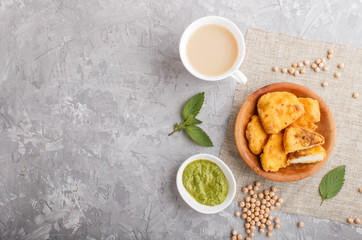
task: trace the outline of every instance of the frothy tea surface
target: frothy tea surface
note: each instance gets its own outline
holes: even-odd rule
[[[210,24],[201,27],[192,34],[187,45],[187,56],[190,63],[195,70],[204,75],[211,76],[218,76],[228,71],[232,67],[236,60],[238,55],[238,44],[233,34],[229,30],[222,26],[214,24]]]

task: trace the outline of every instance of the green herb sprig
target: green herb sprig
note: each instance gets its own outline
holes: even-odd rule
[[[322,180],[319,187],[319,191],[322,198],[322,201],[320,205],[322,205],[324,201],[324,200],[333,198],[333,197],[337,195],[343,186],[345,179],[345,170],[346,166],[342,165],[332,170],[325,175]]]
[[[192,140],[201,145],[207,147],[212,147],[213,144],[210,138],[199,126],[195,126],[202,123],[202,121],[198,120],[196,117],[199,113],[204,101],[204,92],[200,92],[202,93],[197,94],[188,100],[184,107],[183,112],[183,120],[180,124],[176,123],[174,126],[174,131],[167,135],[169,136],[176,132],[181,132],[184,128],[188,134],[192,139]]]

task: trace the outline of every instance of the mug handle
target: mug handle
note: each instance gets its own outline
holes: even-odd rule
[[[235,72],[230,75],[231,77],[239,83],[244,84],[246,84],[247,80],[247,78],[240,70],[236,70]]]

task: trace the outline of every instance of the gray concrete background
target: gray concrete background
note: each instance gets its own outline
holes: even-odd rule
[[[231,229],[241,230],[241,221],[232,216],[237,207],[235,202],[222,213],[210,216],[199,214],[187,206],[178,194],[175,182],[176,171],[182,162],[191,155],[202,152],[218,155],[225,135],[235,84],[231,79],[212,83],[195,79],[183,67],[178,54],[178,42],[183,29],[193,20],[206,15],[219,15],[234,21],[245,35],[248,28],[253,27],[308,38],[362,47],[362,2],[349,0],[341,1],[259,1],[253,0],[241,1],[185,1],[63,0],[10,1],[0,0],[0,239],[228,239]],[[282,219],[282,229],[274,232],[273,239],[362,239],[362,229],[315,218],[281,213],[274,214]],[[183,132],[167,137],[174,123],[180,121],[181,107],[189,97],[204,90],[207,97],[199,118],[205,122],[202,126],[211,136],[215,146],[211,148],[198,147]],[[300,220],[305,222],[306,228],[298,229],[295,224]],[[258,235],[253,239],[265,239],[265,235]]]

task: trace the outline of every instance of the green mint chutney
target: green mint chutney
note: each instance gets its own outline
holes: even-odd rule
[[[192,162],[187,165],[183,172],[182,178],[183,184],[186,189],[191,196],[198,202],[204,205],[211,206],[219,205],[226,199],[229,189],[229,185],[227,180],[222,170],[214,163],[208,160],[200,159]]]

